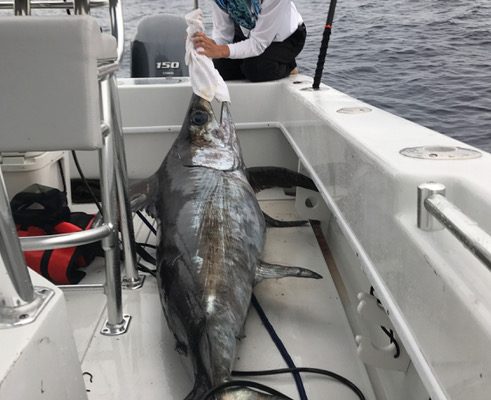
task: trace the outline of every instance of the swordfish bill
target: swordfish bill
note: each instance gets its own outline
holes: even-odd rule
[[[131,191],[140,199],[139,206],[150,208],[158,221],[157,275],[162,305],[167,322],[177,341],[178,348],[192,359],[195,383],[186,400],[201,400],[206,392],[216,386],[229,381],[236,353],[237,345],[247,314],[254,285],[266,278],[298,277],[321,278],[317,273],[303,268],[279,266],[262,262],[260,258],[265,241],[265,221],[254,191],[248,180],[235,128],[230,114],[229,103],[222,103],[221,118],[217,121],[210,103],[193,94],[181,131],[156,174],[142,183],[143,193],[138,193],[138,185]],[[245,388],[239,388],[216,394],[214,398],[234,400],[271,399],[276,397]]]

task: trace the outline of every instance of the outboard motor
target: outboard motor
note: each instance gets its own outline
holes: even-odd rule
[[[138,25],[136,34],[132,46],[131,76],[135,78],[140,77],[174,77],[189,76],[188,68],[185,63],[185,54],[186,30],[187,26],[184,17],[166,14],[147,17],[143,18]]]

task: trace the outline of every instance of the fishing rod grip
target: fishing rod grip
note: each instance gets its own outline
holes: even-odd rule
[[[319,53],[318,60],[314,77],[313,88],[314,90],[318,90],[320,85],[322,74],[324,67],[326,55],[332,28],[337,0],[331,0],[330,3],[328,14],[323,34],[323,36]]]

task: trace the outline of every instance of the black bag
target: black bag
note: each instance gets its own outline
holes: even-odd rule
[[[23,228],[30,226],[36,226],[44,229],[50,232],[47,228],[52,227],[61,221],[69,220],[70,212],[67,202],[66,194],[57,189],[37,184],[34,184],[15,195],[10,203],[15,223],[19,225]]]

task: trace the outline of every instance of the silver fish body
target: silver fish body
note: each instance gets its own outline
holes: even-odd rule
[[[258,261],[264,244],[265,222],[254,192],[247,180],[235,131],[228,112],[228,105],[224,105],[221,124],[216,122],[210,103],[194,95],[180,135],[161,166],[158,175],[160,192],[157,201],[157,214],[160,221],[161,235],[158,248],[158,278],[161,289],[161,298],[167,320],[181,348],[192,357],[196,381],[195,389],[187,398],[199,399],[208,389],[229,379],[236,350],[236,342],[244,324],[251,297]],[[236,398],[242,397],[238,390]]]
[[[223,103],[220,123],[216,119],[210,103],[194,94],[180,133],[156,174],[132,186],[132,209],[147,208],[158,222],[157,272],[161,300],[167,322],[177,340],[179,350],[189,355],[192,361],[195,378],[194,388],[185,400],[201,400],[208,390],[229,380],[237,347],[237,340],[243,329],[254,285],[264,279],[291,276],[321,279],[319,274],[302,268],[268,264],[260,260],[265,238],[265,221],[254,192],[248,180],[228,103]],[[274,400],[276,397],[245,388],[234,388],[218,394],[213,398],[224,400]],[[258,181],[261,187],[269,186],[269,179]]]

